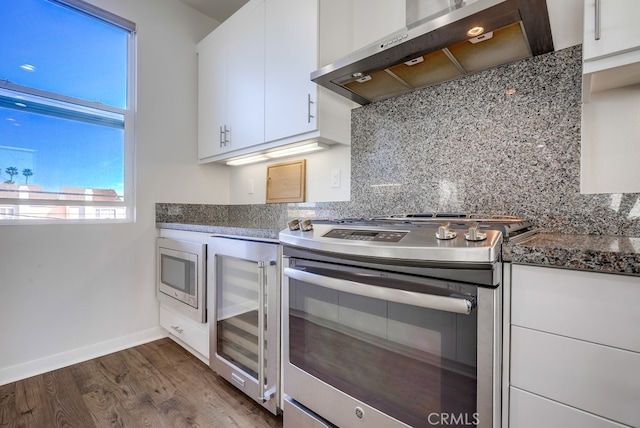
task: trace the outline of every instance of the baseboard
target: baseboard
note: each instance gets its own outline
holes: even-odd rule
[[[0,385],[3,385],[37,375],[102,356],[146,343],[162,338],[167,337],[167,331],[160,327],[156,327],[143,331],[111,340],[53,355],[43,358],[0,369]]]

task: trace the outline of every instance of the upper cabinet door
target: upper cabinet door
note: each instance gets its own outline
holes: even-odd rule
[[[198,154],[201,161],[241,149],[264,143],[264,65],[265,9],[264,0],[251,0],[198,44],[198,82],[199,86],[198,109]]]
[[[585,62],[640,49],[640,34],[637,30],[637,22],[640,17],[640,1],[636,0],[585,0],[585,10],[583,56]]]
[[[317,130],[317,116],[318,90],[317,85],[310,80],[310,73],[318,68],[318,0],[269,0],[266,5],[266,54],[265,79],[266,83],[265,94],[265,141],[274,141],[287,137]]]
[[[225,149],[224,127],[227,123],[226,103],[227,95],[227,58],[226,53],[227,47],[226,26],[220,26],[199,43],[197,48],[198,54],[198,157],[202,159],[222,153]]]
[[[227,150],[235,150],[256,145],[264,142],[264,91],[265,87],[264,76],[265,50],[265,1],[251,1],[229,19],[229,32],[226,36],[229,47],[227,57],[227,105],[228,127],[227,140],[231,142]]]

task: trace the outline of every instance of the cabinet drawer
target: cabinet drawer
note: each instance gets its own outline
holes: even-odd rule
[[[594,414],[631,426],[640,426],[640,413],[637,408],[640,398],[640,354],[623,350],[519,327],[511,326],[511,385],[516,387]]]
[[[160,325],[174,336],[178,338],[198,352],[206,358],[209,358],[209,334],[207,324],[197,324],[161,306],[160,309]]]
[[[569,427],[592,428],[622,428],[625,426],[614,422],[582,411],[516,388],[510,387],[510,401],[509,426],[515,428],[564,428]]]
[[[640,278],[628,276],[517,265],[512,266],[511,319],[512,324],[633,351],[640,352],[640,334],[637,334],[637,327],[640,323],[640,311],[636,306],[640,298]]]

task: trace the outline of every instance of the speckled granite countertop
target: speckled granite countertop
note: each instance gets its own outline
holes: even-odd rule
[[[507,244],[503,250],[504,260],[515,263],[583,270],[610,273],[640,275],[640,237],[594,235],[556,234],[541,233],[514,244]]]
[[[561,234],[540,233],[517,243],[507,243],[503,249],[503,260],[514,263],[612,273],[640,275],[640,237]],[[262,229],[239,223],[214,225],[205,225],[182,223],[157,223],[158,228],[190,231],[278,240],[279,229]]]
[[[254,238],[271,239],[278,239],[279,230],[273,229],[266,229],[256,228],[249,225],[237,223],[232,224],[206,225],[183,223],[156,223],[157,228],[209,233],[214,234],[220,234],[236,236],[242,236]]]
[[[287,221],[293,218],[354,218],[371,216],[372,212],[367,212],[365,206],[347,202],[332,202],[326,203],[280,204],[233,206],[178,204],[156,204],[156,227],[161,228],[277,240],[279,231],[286,227]],[[578,232],[561,234],[542,229],[540,233],[504,244],[502,253],[504,261],[525,264],[640,276],[640,236],[634,234],[603,235],[589,232],[583,233]],[[636,231],[633,227],[630,232]]]

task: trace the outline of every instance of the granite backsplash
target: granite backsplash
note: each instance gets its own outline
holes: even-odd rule
[[[178,204],[156,204],[157,222],[254,224],[260,228],[285,227],[287,219],[303,217],[364,217],[412,212],[441,212],[454,211],[517,215],[528,219],[546,232],[640,236],[640,194],[580,194],[581,46],[566,49],[510,64],[421,90],[399,97],[366,105],[352,110],[352,141],[351,202],[222,206]]]

